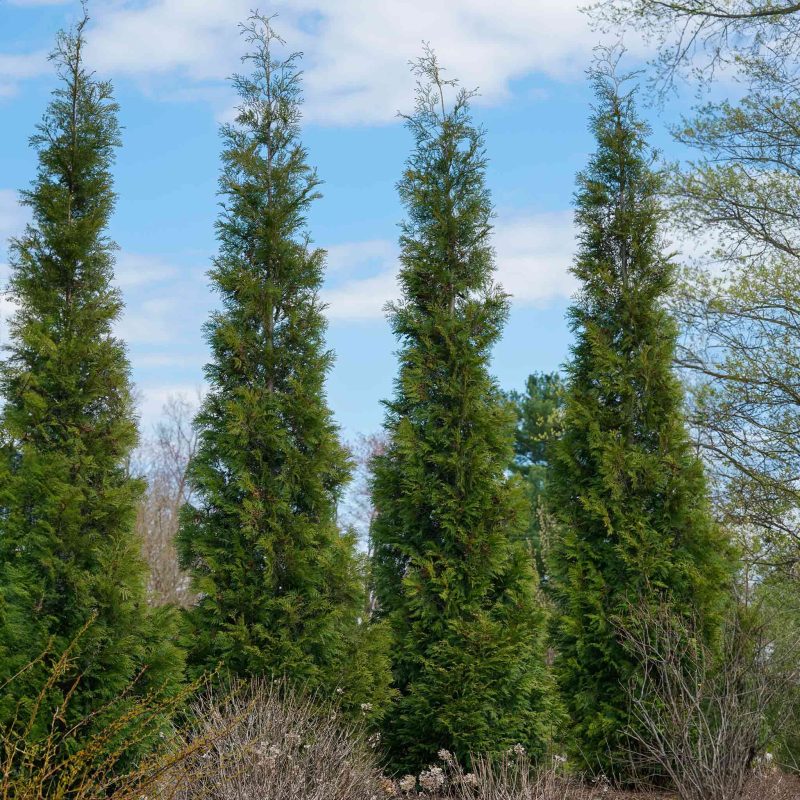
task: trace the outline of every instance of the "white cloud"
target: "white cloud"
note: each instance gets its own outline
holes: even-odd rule
[[[579,0],[400,0],[273,0],[268,8],[279,15],[275,24],[290,48],[304,51],[304,80],[307,119],[325,124],[344,125],[392,122],[398,109],[409,110],[414,83],[407,62],[420,54],[422,40],[431,42],[450,74],[459,78],[465,87],[480,87],[482,102],[497,103],[510,97],[512,81],[534,73],[559,80],[581,79],[598,37],[579,10]],[[228,117],[234,94],[222,82],[241,67],[240,56],[246,47],[237,30],[252,8],[252,0],[117,0],[92,7],[92,26],[88,36],[88,58],[93,67],[112,76],[127,76],[138,80],[149,90],[171,100],[181,97],[209,101],[221,119]],[[12,93],[17,81],[38,75],[47,68],[44,52],[27,55],[0,55],[0,92]],[[21,0],[26,5],[36,5],[59,0]],[[644,53],[641,43],[632,43],[632,53]]]
[[[386,303],[399,297],[400,293],[396,270],[391,270],[366,278],[349,281],[343,285],[323,292],[321,297],[328,307],[326,313],[329,319],[335,321],[358,321],[369,320],[383,317]]]
[[[165,405],[170,398],[182,396],[198,406],[208,388],[202,385],[187,383],[173,383],[171,384],[149,384],[138,386],[137,391],[138,398],[137,409],[140,419],[140,430],[146,435],[160,419]]]
[[[36,77],[49,71],[49,67],[46,51],[38,51],[33,53],[17,54],[0,53],[0,97],[8,97],[14,95],[17,91],[20,81]]]
[[[556,79],[580,78],[597,38],[578,9],[580,0],[458,0],[275,0],[269,9],[279,14],[276,26],[292,47],[305,51],[304,73],[307,119],[328,124],[374,124],[393,120],[398,108],[409,109],[414,84],[407,62],[421,53],[421,41],[431,41],[444,66],[467,87],[480,86],[483,102],[499,102],[509,96],[512,81],[535,72]],[[170,93],[176,88],[162,85],[180,76],[182,92],[192,91],[186,80],[199,84],[219,103],[212,86],[240,68],[239,57],[244,47],[236,25],[248,15],[251,0],[148,0],[141,2],[122,0],[96,9],[88,43],[90,61],[98,70],[134,77]]]
[[[181,306],[177,298],[169,297],[157,297],[142,301],[133,306],[126,308],[115,327],[115,334],[131,345],[164,344],[173,344],[176,336],[176,319],[180,318]]]
[[[497,257],[497,280],[512,297],[514,305],[543,306],[554,300],[568,298],[577,289],[577,280],[569,271],[573,258],[575,246],[575,236],[572,211],[553,212],[518,215],[496,225],[494,241]]]
[[[8,238],[20,234],[29,218],[29,213],[27,209],[19,204],[19,194],[13,189],[0,189],[0,252],[5,250]]]
[[[680,266],[694,266],[701,267],[717,277],[722,277],[730,263],[724,254],[730,251],[731,241],[724,228],[713,226],[707,226],[701,231],[695,230],[689,231],[676,227],[668,228],[665,232],[665,251],[673,253],[673,261]]]
[[[494,242],[497,256],[495,280],[511,295],[514,306],[545,306],[554,301],[567,298],[576,290],[577,282],[570,272],[575,244],[575,236],[571,210],[556,212],[519,214],[501,222],[495,227]],[[350,243],[330,248],[329,252],[335,252],[334,263],[345,253],[356,270],[360,265],[358,259],[372,261],[378,252],[381,256],[373,275],[347,280],[323,291],[322,299],[328,305],[327,316],[334,321],[361,321],[383,318],[386,303],[401,296],[397,276],[397,247],[390,242],[380,241]]]
[[[395,259],[397,248],[395,244],[386,240],[379,239],[357,242],[341,243],[327,247],[326,269],[328,273],[348,273],[371,263],[385,264]]]
[[[115,282],[123,291],[160,282],[172,278],[177,274],[177,270],[159,257],[122,251],[117,257],[115,268]]]
[[[306,48],[309,54],[305,83],[309,117],[320,122],[339,124],[384,122],[392,120],[398,108],[407,110],[410,106],[413,83],[407,62],[420,54],[422,40],[430,41],[450,75],[458,77],[466,88],[480,87],[482,102],[494,103],[509,97],[511,81],[534,72],[558,79],[579,77],[595,40],[575,0],[498,0],[490,4],[483,0],[387,0],[377,3],[366,0],[302,0],[298,5],[309,13],[320,12],[316,38]]]
[[[6,291],[10,270],[9,265],[2,260],[7,250],[7,242],[9,237],[21,233],[29,217],[27,209],[19,205],[17,192],[10,189],[0,189],[0,346],[6,344],[8,339],[7,326],[8,321],[14,312],[15,306],[10,299]]]
[[[89,57],[97,68],[135,76],[145,76],[179,70],[194,80],[224,79],[238,63],[237,54],[241,51],[237,23],[248,15],[249,4],[240,0],[204,0],[200,3],[189,0],[150,0],[144,3],[124,2],[112,4],[107,8],[98,8],[94,17],[95,25],[88,38]]]
[[[326,315],[330,320],[337,321],[369,320],[383,317],[386,303],[399,297],[400,293],[397,277],[397,243],[386,240],[366,240],[368,241],[341,243],[327,248],[327,275],[337,281],[334,287],[326,286],[322,293],[322,299],[327,305]]]

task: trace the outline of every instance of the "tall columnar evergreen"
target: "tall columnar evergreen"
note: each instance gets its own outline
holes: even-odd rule
[[[317,194],[318,178],[299,139],[301,95],[297,53],[279,61],[274,50],[282,44],[267,20],[256,15],[244,27],[253,74],[233,78],[241,100],[235,124],[223,127],[223,166],[220,182],[223,210],[217,225],[219,252],[210,275],[223,305],[205,327],[214,358],[205,370],[210,389],[196,421],[201,436],[197,454],[189,466],[189,479],[196,500],[183,513],[178,549],[200,601],[188,614],[190,665],[197,671],[221,665],[233,675],[281,674],[324,690],[347,689],[345,696],[366,700],[372,681],[380,682],[380,664],[366,671],[354,638],[363,638],[365,626],[357,627],[364,589],[353,537],[341,534],[336,523],[336,503],[351,469],[325,398],[324,381],[333,359],[324,342],[325,322],[318,294],[323,276],[324,252],[311,247],[304,219]]]
[[[538,753],[547,735],[548,707],[542,638],[545,621],[538,597],[537,580],[525,538],[528,514],[522,482],[505,474],[512,457],[514,416],[487,370],[491,350],[507,315],[507,297],[493,285],[493,253],[490,242],[492,208],[485,180],[484,136],[470,121],[469,93],[460,90],[452,106],[445,101],[453,83],[444,79],[430,51],[416,64],[419,83],[415,113],[406,120],[416,142],[398,189],[408,214],[400,241],[402,301],[391,309],[392,326],[401,343],[395,398],[387,404],[388,449],[374,463],[373,495],[377,513],[373,529],[375,587],[381,613],[392,629],[393,678],[399,695],[385,719],[384,729],[394,768],[413,769],[429,764],[441,746],[466,759],[473,752],[497,752],[519,743]]]
[[[682,409],[682,389],[672,369],[677,329],[662,304],[673,280],[673,265],[665,254],[659,228],[663,216],[658,200],[662,177],[652,167],[653,155],[647,143],[648,128],[636,115],[633,93],[622,94],[612,71],[596,72],[597,103],[591,125],[598,146],[586,170],[578,176],[576,219],[580,245],[573,270],[583,287],[569,314],[576,341],[569,366],[563,433],[553,450],[547,497],[559,524],[558,539],[552,547],[551,580],[558,606],[556,672],[574,735],[575,752],[589,769],[619,773],[623,733],[627,725],[626,685],[636,677],[639,666],[620,643],[619,629],[635,627],[643,609],[666,601],[677,614],[697,614],[711,636],[719,613],[724,605],[730,576],[729,548],[721,531],[711,522],[703,471],[687,436]]]
[[[22,670],[45,651],[57,656],[72,644],[73,666],[47,697],[42,712],[45,717],[64,705],[64,695],[77,675],[81,676],[61,721],[67,726],[102,707],[145,671],[135,686],[148,691],[171,685],[183,670],[176,650],[165,642],[170,633],[164,618],[151,619],[145,600],[145,567],[133,525],[142,485],[128,474],[127,461],[137,437],[125,349],[112,330],[122,307],[120,295],[112,286],[114,244],[106,236],[115,201],[111,169],[120,138],[116,108],[110,84],[95,79],[83,64],[85,18],[73,31],[60,34],[52,58],[61,81],[31,142],[38,154],[38,175],[23,196],[33,220],[10,248],[12,270],[9,293],[16,306],[0,377],[0,680],[0,726],[16,715],[25,720],[50,670],[48,657]]]

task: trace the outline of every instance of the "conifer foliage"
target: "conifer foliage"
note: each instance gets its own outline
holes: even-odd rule
[[[658,199],[662,176],[652,168],[653,156],[647,142],[648,128],[636,115],[633,93],[623,93],[611,67],[596,70],[597,103],[591,125],[598,146],[586,170],[578,176],[576,221],[579,229],[579,247],[573,271],[583,286],[570,314],[575,340],[568,376],[563,432],[552,452],[552,470],[547,483],[548,501],[560,528],[552,550],[551,583],[558,606],[556,671],[574,736],[575,751],[589,769],[618,774],[627,723],[626,683],[637,678],[637,662],[620,644],[619,629],[635,627],[639,611],[666,601],[677,615],[699,615],[710,636],[724,602],[730,576],[727,543],[710,518],[704,474],[689,442],[682,412],[682,389],[672,369],[677,329],[662,304],[673,280],[673,265],[664,253],[659,227],[662,217]]]
[[[351,469],[325,398],[324,381],[333,359],[324,342],[325,322],[318,294],[323,276],[324,252],[311,247],[304,220],[320,184],[299,138],[301,92],[297,53],[279,60],[275,51],[283,45],[267,19],[255,14],[243,28],[253,74],[233,78],[241,100],[235,123],[223,127],[222,214],[217,224],[219,248],[210,276],[223,304],[206,326],[214,360],[205,369],[210,389],[197,418],[200,442],[188,471],[194,499],[183,511],[178,550],[200,600],[188,614],[189,665],[197,672],[220,665],[236,676],[276,674],[327,690],[346,688],[345,700],[357,696],[364,701],[381,674],[380,659],[366,671],[355,637],[363,640],[364,626],[357,630],[358,614],[364,606],[363,585],[351,535],[341,535],[336,523],[336,503]]]
[[[395,398],[387,404],[388,449],[374,461],[373,495],[377,514],[373,525],[374,579],[379,606],[392,631],[393,678],[399,695],[384,721],[385,738],[396,769],[417,769],[430,763],[442,746],[467,759],[471,753],[496,753],[518,743],[539,752],[546,734],[546,685],[542,641],[544,617],[537,595],[537,580],[525,539],[527,520],[524,487],[505,473],[513,455],[514,415],[487,371],[490,352],[507,315],[507,298],[493,283],[493,254],[490,242],[492,208],[485,180],[484,134],[471,123],[468,92],[460,90],[450,106],[447,101],[454,82],[445,80],[430,50],[416,64],[418,87],[415,112],[406,120],[416,142],[398,189],[407,211],[400,242],[402,300],[391,308],[392,327],[401,344]]]
[[[542,588],[546,590],[547,580],[546,545],[542,521],[549,453],[560,432],[564,387],[563,381],[558,373],[533,373],[527,378],[524,392],[511,391],[508,396],[517,414],[517,425],[514,446],[514,459],[511,465],[512,472],[521,475],[525,480],[531,511],[529,535]]]
[[[112,283],[115,246],[106,233],[115,200],[111,170],[120,135],[111,85],[94,78],[83,63],[85,17],[75,29],[60,34],[52,58],[61,81],[31,142],[38,155],[38,175],[22,198],[33,220],[10,248],[12,270],[9,295],[16,307],[0,375],[0,651],[0,724],[29,717],[50,670],[48,658],[36,660],[45,650],[55,657],[71,647],[70,666],[44,699],[43,716],[58,707],[64,726],[98,712],[133,682],[141,691],[168,689],[183,671],[179,656],[166,639],[170,632],[161,613],[153,621],[145,601],[145,567],[133,525],[142,484],[128,475],[127,460],[137,439],[125,347],[112,333],[123,304]],[[78,676],[69,704],[64,698]]]

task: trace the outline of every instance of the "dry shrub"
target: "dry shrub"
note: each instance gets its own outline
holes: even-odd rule
[[[472,772],[464,774],[454,783],[452,797],[457,800],[589,800],[600,795],[605,787],[586,784],[576,778],[563,774],[555,767],[535,769],[526,756],[512,752],[497,760],[481,757],[473,759]]]
[[[188,739],[200,738],[212,743],[187,762],[183,762],[170,776],[176,800],[348,800],[374,800],[385,796],[383,778],[373,751],[359,731],[343,723],[335,709],[289,687],[285,682],[257,679],[248,684],[239,684],[220,696],[210,693],[196,703],[192,711],[194,726]]]
[[[696,621],[676,618],[666,606],[653,612],[641,611],[637,626],[620,632],[641,665],[643,678],[629,687],[633,725],[630,731],[634,766],[643,772],[666,774],[682,800],[741,800],[749,794],[762,800],[768,784],[777,787],[776,779],[759,771],[759,762],[785,720],[792,718],[792,701],[800,684],[799,642],[788,648],[777,645],[766,626],[749,622],[744,625],[738,615],[733,615],[724,628],[719,651],[708,646]]]

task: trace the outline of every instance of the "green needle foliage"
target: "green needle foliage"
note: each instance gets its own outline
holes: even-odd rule
[[[210,389],[197,418],[200,440],[197,454],[188,469],[195,502],[184,509],[179,540],[180,557],[201,600],[187,615],[190,666],[195,673],[221,665],[234,676],[277,674],[329,692],[343,687],[345,700],[372,702],[384,675],[379,654],[370,666],[362,648],[376,646],[357,617],[365,606],[363,578],[353,536],[341,534],[336,523],[336,504],[351,467],[325,399],[324,381],[333,359],[324,342],[326,324],[318,294],[323,276],[324,252],[311,247],[304,220],[320,184],[299,138],[301,92],[297,53],[278,61],[273,50],[283,44],[266,19],[255,14],[242,29],[252,52],[244,58],[253,65],[252,75],[233,78],[241,100],[235,124],[222,127],[224,145],[220,191],[223,211],[217,225],[220,250],[210,275],[223,303],[205,327],[214,358],[205,370]]]
[[[514,458],[511,464],[512,472],[521,475],[526,483],[532,513],[529,526],[529,535],[537,569],[543,589],[546,589],[547,580],[546,543],[543,528],[544,501],[550,449],[560,433],[564,393],[564,383],[559,374],[555,373],[533,373],[527,379],[524,392],[513,391],[507,396],[517,414],[517,425],[514,446]]]
[[[373,529],[375,587],[381,614],[392,628],[393,677],[399,696],[384,720],[385,737],[395,769],[413,770],[429,764],[442,746],[467,760],[472,753],[498,753],[518,742],[538,754],[543,748],[549,711],[542,639],[545,621],[526,537],[527,504],[521,480],[505,476],[512,454],[515,415],[488,372],[489,354],[507,315],[507,298],[493,283],[493,253],[490,242],[492,208],[485,180],[484,135],[470,122],[470,93],[461,90],[450,108],[444,99],[454,82],[444,80],[433,54],[429,50],[415,65],[419,81],[415,113],[406,122],[416,142],[398,189],[409,216],[402,226],[400,279],[404,297],[391,311],[393,330],[402,343],[395,398],[387,404],[388,450],[374,461],[373,495],[377,514]]]
[[[0,418],[0,687],[0,725],[36,716],[37,697],[47,680],[52,660],[71,648],[70,669],[47,689],[41,718],[58,708],[57,721],[67,727],[96,713],[126,690],[149,692],[173,687],[183,669],[178,653],[167,641],[171,630],[162,612],[152,619],[145,598],[146,570],[133,526],[142,484],[128,475],[127,460],[137,440],[126,350],[111,332],[123,306],[118,291],[112,287],[114,245],[106,234],[115,199],[111,171],[120,136],[111,84],[95,79],[83,66],[85,18],[73,31],[60,33],[52,58],[61,81],[31,142],[39,161],[37,178],[22,196],[33,217],[22,236],[11,243],[10,297],[16,305],[0,378],[3,406]]]
[[[627,723],[626,685],[636,678],[639,665],[620,643],[620,629],[632,629],[645,610],[666,601],[677,615],[698,615],[710,637],[726,600],[730,578],[730,550],[724,535],[711,521],[704,473],[691,445],[684,423],[682,388],[672,371],[677,329],[662,304],[672,284],[674,267],[661,248],[660,174],[652,169],[653,155],[647,143],[648,128],[636,115],[633,92],[622,95],[612,67],[595,72],[597,103],[591,125],[598,147],[586,170],[578,176],[576,221],[579,227],[579,250],[573,270],[582,283],[581,296],[569,312],[576,339],[569,367],[563,433],[553,449],[547,499],[558,523],[558,540],[552,544],[551,581],[559,613],[556,629],[557,675],[574,736],[575,751],[588,769],[622,777],[620,760]]]

